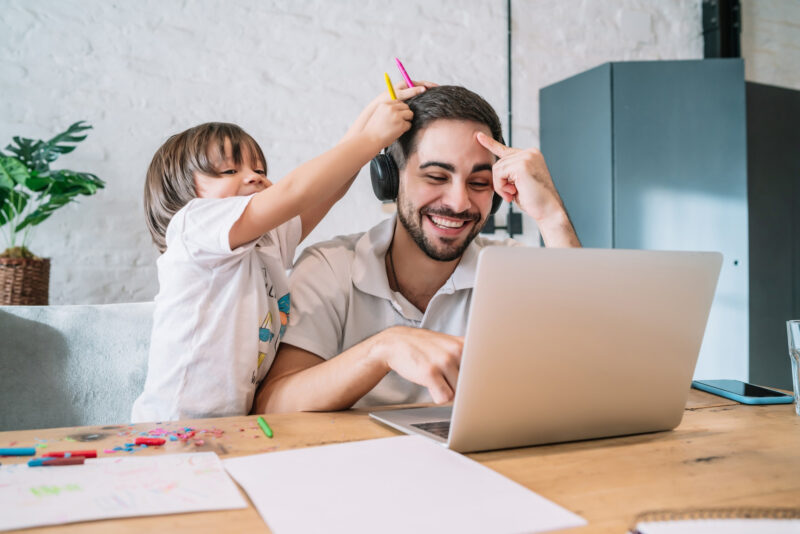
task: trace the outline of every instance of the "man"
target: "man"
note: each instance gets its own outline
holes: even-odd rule
[[[485,246],[514,244],[475,238],[489,215],[495,191],[507,201],[512,201],[536,221],[546,246],[575,247],[580,245],[539,150],[517,150],[503,145],[499,119],[493,109],[481,97],[459,86],[434,87],[407,101],[414,114],[411,129],[387,150],[399,169],[396,218],[384,221],[365,233],[342,237],[307,248],[295,266],[290,281],[292,308],[290,325],[254,405],[254,412],[341,410],[357,404],[365,405],[452,401],[456,384],[478,254]]]

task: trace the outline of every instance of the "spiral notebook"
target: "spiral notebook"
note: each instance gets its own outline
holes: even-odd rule
[[[676,533],[687,534],[747,534],[758,533],[781,534],[800,534],[800,508],[773,508],[741,507],[739,508],[728,508],[654,511],[641,514],[634,521],[635,526],[630,529],[630,534],[672,534]]]

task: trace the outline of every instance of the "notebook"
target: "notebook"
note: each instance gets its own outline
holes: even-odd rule
[[[641,514],[634,520],[635,526],[629,531],[633,534],[747,534],[759,533],[782,534],[800,534],[800,508],[741,508],[730,508],[654,511]]]

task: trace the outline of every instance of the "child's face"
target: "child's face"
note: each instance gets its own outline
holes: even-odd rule
[[[215,168],[220,169],[219,176],[208,175],[198,171],[193,172],[196,192],[199,198],[226,198],[234,196],[246,196],[263,190],[272,185],[266,177],[266,171],[260,163],[254,164],[248,146],[242,146],[241,162],[237,165],[233,157],[233,152],[230,140],[226,139],[224,143],[224,158],[216,157],[217,161],[213,161]]]

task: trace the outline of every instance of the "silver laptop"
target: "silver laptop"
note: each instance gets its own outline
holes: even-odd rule
[[[481,251],[453,406],[377,411],[369,416],[400,431],[423,434],[461,453],[667,430],[675,428],[681,421],[723,259],[717,252],[679,252],[602,249],[554,249],[519,247],[490,247]]]

